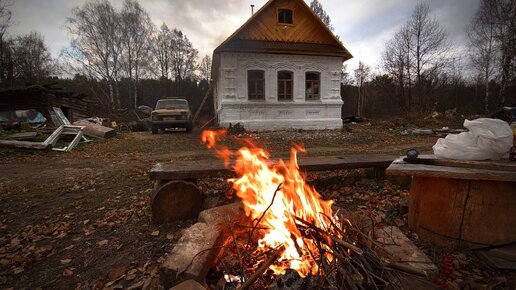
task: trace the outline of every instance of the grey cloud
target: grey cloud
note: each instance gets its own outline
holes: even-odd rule
[[[149,13],[153,21],[158,27],[164,22],[171,28],[181,29],[200,52],[200,55],[209,54],[223,41],[250,17],[250,4],[255,4],[256,10],[263,6],[268,0],[140,0],[141,4]],[[354,55],[371,64],[378,61],[382,52],[383,45],[391,36],[393,32],[407,20],[417,2],[412,0],[321,0],[323,6],[332,19],[336,32]],[[60,51],[69,41],[64,27],[65,21],[73,7],[80,5],[86,0],[16,0],[14,7],[14,20],[18,23],[11,29],[11,34],[26,33],[34,30],[42,33],[53,54],[57,57]],[[461,47],[465,41],[465,30],[478,6],[479,0],[429,0],[428,2],[434,15],[438,18],[449,33],[451,41]],[[111,0],[115,7],[120,8],[124,0]]]

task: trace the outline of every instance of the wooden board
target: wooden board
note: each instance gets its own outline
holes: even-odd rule
[[[475,161],[463,160],[443,159],[439,159],[434,155],[420,155],[419,158],[432,163],[427,165],[443,166],[456,167],[466,168],[485,169],[495,170],[512,171],[516,171],[516,162],[513,162],[507,159],[497,160],[495,161],[491,160]],[[401,157],[400,159],[395,160],[395,163],[404,163]]]
[[[74,122],[74,125],[80,126],[84,126],[83,133],[88,136],[90,137],[101,138],[112,138],[116,136],[116,132],[114,129],[104,126],[88,122]]]
[[[52,144],[48,144],[40,142],[19,141],[13,140],[0,140],[0,146],[6,147],[17,148],[29,149],[42,150],[49,150],[52,148]]]
[[[435,177],[459,179],[474,180],[482,180],[503,181],[516,182],[516,170],[501,170],[485,169],[469,168],[445,166],[428,165],[418,164],[411,164],[403,162],[402,159],[397,159],[387,168],[386,173],[390,175],[402,175],[428,177]]]
[[[230,169],[225,168],[221,160],[211,160],[209,161],[173,163],[158,163],[150,170],[150,179],[155,180],[169,180],[192,179],[218,177],[230,177],[234,176],[234,172]],[[302,170],[311,171],[338,170],[366,168],[387,168],[396,157],[395,156],[378,154],[370,154],[366,155],[333,156],[329,157],[299,157],[299,165]]]

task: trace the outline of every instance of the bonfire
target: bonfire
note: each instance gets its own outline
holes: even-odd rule
[[[280,160],[272,161],[269,152],[258,146],[250,139],[240,139],[244,146],[235,152],[219,144],[219,140],[228,136],[225,129],[216,131],[208,130],[201,133],[201,140],[209,149],[214,150],[218,158],[224,160],[225,166],[233,170],[237,177],[228,180],[237,196],[241,199],[246,215],[253,221],[247,245],[240,246],[235,242],[239,256],[243,276],[241,288],[248,287],[265,272],[279,278],[293,269],[301,280],[322,285],[330,283],[342,289],[369,288],[382,288],[390,283],[394,277],[390,272],[385,270],[380,260],[370,248],[373,242],[364,234],[354,229],[350,221],[332,210],[333,201],[323,199],[314,187],[306,182],[306,173],[300,171],[297,160],[298,153],[306,152],[302,146],[294,146],[291,150],[290,159],[286,161]],[[249,243],[258,232],[260,236],[254,246]],[[252,273],[251,278],[246,278],[246,273]]]

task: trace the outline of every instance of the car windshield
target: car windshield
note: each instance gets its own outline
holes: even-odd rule
[[[189,109],[187,100],[171,99],[169,100],[159,100],[156,105],[156,110],[161,109],[183,109],[187,110]]]

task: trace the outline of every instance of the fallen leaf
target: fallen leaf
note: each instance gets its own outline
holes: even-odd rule
[[[149,274],[152,276],[156,275],[158,272],[158,266],[156,265],[152,265],[148,267],[147,272]]]
[[[22,267],[15,267],[17,268],[13,268],[14,275],[15,274],[19,274],[23,272],[24,272],[24,268]]]
[[[99,246],[104,246],[108,244],[109,242],[109,240],[105,240],[107,239],[100,241],[97,243]]]
[[[97,280],[91,285],[91,289],[94,290],[99,290],[104,288],[105,283],[102,278],[101,278]]]
[[[55,238],[63,238],[67,236],[68,235],[64,232],[62,232]]]
[[[1,259],[0,261],[0,265],[5,266],[10,264],[10,261],[6,259]]]
[[[394,221],[396,225],[396,226],[401,227],[405,225],[405,224],[404,220],[398,218],[394,220]]]
[[[69,258],[65,259],[60,260],[61,264],[68,264],[73,260]]]
[[[158,236],[160,233],[160,231],[158,230],[154,231],[151,233],[151,236]]]
[[[125,274],[126,270],[126,267],[122,266],[115,268],[111,270],[108,274],[109,281],[113,282],[120,278],[121,276]]]
[[[25,257],[24,257],[20,255],[17,255],[13,257],[12,260],[12,261],[16,263],[20,263],[25,261]]]
[[[67,270],[66,268],[63,272],[63,276],[72,276],[74,274],[72,270],[67,268]]]
[[[89,223],[91,221],[88,219],[86,220],[84,220],[83,223],[85,225]]]
[[[13,238],[10,242],[11,246],[14,247],[18,246],[20,244],[20,240],[17,238]]]
[[[170,240],[174,239],[174,234],[172,233],[167,233],[166,237],[169,241]]]

